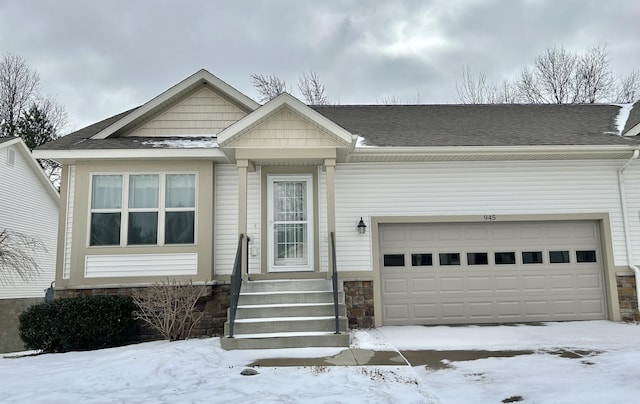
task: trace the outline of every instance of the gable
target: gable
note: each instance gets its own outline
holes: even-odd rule
[[[278,110],[247,130],[234,141],[228,144],[227,147],[234,148],[249,148],[253,147],[276,148],[289,147],[293,148],[312,147],[337,147],[344,146],[344,142],[328,131],[313,123],[307,118],[302,116],[288,106],[283,106]]]
[[[247,112],[225,98],[218,92],[212,90],[210,86],[204,86],[188,96],[126,135],[124,136],[172,136],[205,135],[215,135],[227,127],[246,116]]]

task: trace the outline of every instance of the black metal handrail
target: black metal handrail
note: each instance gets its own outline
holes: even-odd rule
[[[236,314],[242,282],[242,250],[244,235],[240,234],[233,270],[231,277],[230,305],[229,314],[229,338],[233,338],[234,332],[234,326]]]
[[[335,239],[334,232],[331,232],[330,235],[331,242],[332,260],[332,273],[333,295],[334,306],[335,320],[335,334],[340,334],[339,319],[338,291],[338,279],[336,258]]]

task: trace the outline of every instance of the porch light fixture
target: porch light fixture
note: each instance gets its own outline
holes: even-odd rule
[[[361,217],[359,222],[357,225],[357,230],[359,234],[365,234],[366,230],[366,226],[367,227],[363,220],[363,218]]]

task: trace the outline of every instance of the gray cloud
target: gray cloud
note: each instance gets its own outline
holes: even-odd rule
[[[579,52],[598,44],[607,44],[614,73],[625,74],[640,67],[640,53],[638,48],[640,3],[632,0],[605,3],[597,0],[536,0],[514,1],[494,0],[373,2],[369,1],[328,0],[320,2],[239,0],[235,1],[117,0],[107,2],[24,0],[18,2],[0,1],[0,51],[18,53],[40,73],[44,89],[67,107],[73,120],[80,127],[144,102],[201,68],[205,68],[249,96],[256,96],[249,79],[251,73],[277,74],[295,88],[297,77],[304,71],[315,70],[324,82],[331,100],[343,103],[374,103],[386,97],[394,96],[403,102],[447,103],[456,101],[455,82],[465,64],[497,81],[516,74],[545,48],[557,44]]]

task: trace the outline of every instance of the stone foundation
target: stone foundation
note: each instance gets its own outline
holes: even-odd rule
[[[229,306],[230,298],[230,285],[226,284],[206,285],[204,295],[199,299],[195,307],[196,312],[203,313],[203,317],[194,327],[191,333],[191,337],[212,336],[221,336],[223,333],[223,327],[227,317],[227,310]],[[94,289],[79,289],[57,290],[55,292],[56,298],[64,298],[81,296],[102,295],[110,295],[131,296],[135,288],[96,288]],[[155,330],[143,323],[139,321],[139,341],[148,341],[162,339],[164,338]]]
[[[15,352],[24,350],[24,344],[19,336],[19,315],[28,308],[33,305],[43,303],[45,299],[41,298],[27,298],[5,299],[0,299],[0,353]]]
[[[626,276],[617,276],[617,286],[619,303],[621,318],[625,321],[636,321],[640,320],[638,313],[638,309],[635,280],[635,276],[631,275]]]
[[[373,281],[344,281],[344,286],[345,300],[349,325],[350,329],[363,328],[374,328],[374,310],[373,287]]]

